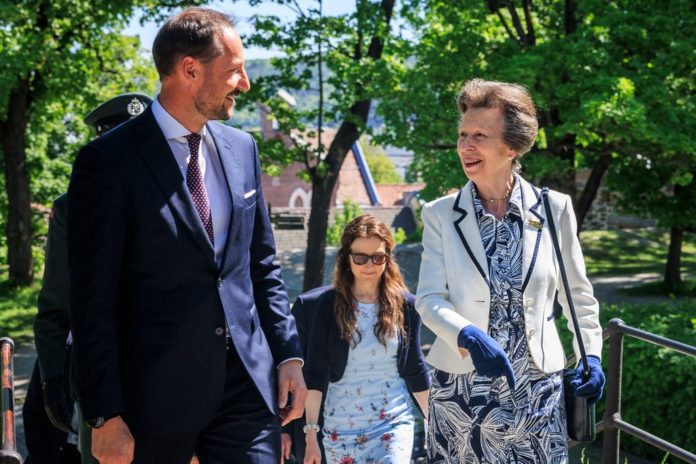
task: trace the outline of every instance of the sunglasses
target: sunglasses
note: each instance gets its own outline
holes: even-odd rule
[[[370,259],[374,265],[381,265],[385,263],[389,255],[382,253],[371,255],[360,253],[349,253],[351,257],[354,264],[359,265],[365,265]]]

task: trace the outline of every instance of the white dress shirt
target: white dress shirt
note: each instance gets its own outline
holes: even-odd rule
[[[204,126],[199,134],[201,138],[201,143],[198,160],[201,173],[207,192],[212,217],[214,237],[214,247],[216,263],[220,266],[229,228],[232,206],[229,189],[214,141],[208,128]],[[151,106],[154,118],[161,129],[185,180],[190,157],[189,145],[185,136],[192,133],[163,108],[156,96]]]

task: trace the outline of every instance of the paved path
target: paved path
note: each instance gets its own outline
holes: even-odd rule
[[[619,292],[620,289],[656,280],[661,277],[656,274],[640,274],[635,276],[601,277],[591,279],[597,297],[600,303],[639,303],[673,301],[668,298],[662,297],[644,297],[626,296]],[[35,351],[32,344],[18,347],[14,358],[15,368],[15,407],[18,450],[23,457],[27,454],[24,445],[24,434],[21,410],[26,394],[26,389],[35,360]],[[304,271],[304,250],[291,250],[279,253],[278,258],[283,271],[283,277],[292,303],[297,295],[301,293]],[[409,289],[415,293],[420,263],[420,254],[422,247],[418,244],[408,244],[397,247],[396,256]],[[335,247],[329,247],[326,254],[324,284],[331,283],[331,274],[337,250]],[[431,344],[434,340],[434,335],[425,327],[421,337],[424,345]],[[645,462],[630,460],[631,464]]]
[[[22,409],[26,396],[28,383],[35,363],[36,357],[35,349],[33,344],[30,344],[17,347],[14,357],[14,365],[15,377],[14,381],[15,391],[14,399],[15,409],[15,422],[17,442],[17,449],[21,456],[25,457],[27,453],[25,445]]]

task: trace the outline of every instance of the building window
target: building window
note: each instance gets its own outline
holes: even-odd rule
[[[300,208],[306,208],[310,207],[311,203],[311,195],[303,189],[298,187],[292,193],[289,200],[289,207]]]

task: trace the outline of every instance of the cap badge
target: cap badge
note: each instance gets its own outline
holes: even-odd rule
[[[126,110],[128,114],[132,116],[136,116],[142,113],[145,109],[145,107],[141,101],[136,98],[133,98],[128,104]]]

